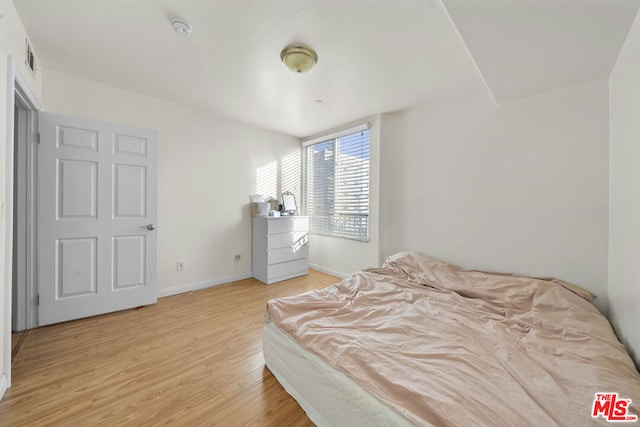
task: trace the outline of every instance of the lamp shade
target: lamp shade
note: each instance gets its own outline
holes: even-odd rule
[[[297,44],[284,48],[281,52],[280,56],[283,63],[294,73],[305,73],[311,69],[318,61],[318,57],[315,51],[304,45]]]

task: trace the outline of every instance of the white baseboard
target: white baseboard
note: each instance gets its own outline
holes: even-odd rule
[[[0,401],[1,401],[8,388],[8,383],[7,378],[5,374],[3,374],[0,378]]]
[[[348,277],[352,275],[350,274],[326,268],[317,264],[312,263],[308,263],[308,267],[318,271],[338,277],[343,279]]]
[[[252,272],[248,272],[226,277],[204,281],[184,284],[168,288],[160,289],[157,290],[157,294],[158,298],[184,293],[205,289],[211,287],[230,283],[234,281],[242,280],[253,277]]]

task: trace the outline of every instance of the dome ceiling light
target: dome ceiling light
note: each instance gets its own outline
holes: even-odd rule
[[[294,73],[306,73],[317,63],[318,59],[317,53],[309,47],[301,44],[295,44],[287,47],[282,50],[280,56],[283,63]]]

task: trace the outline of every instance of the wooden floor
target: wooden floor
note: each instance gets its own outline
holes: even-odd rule
[[[12,337],[11,358],[12,362],[16,360],[20,351],[24,345],[26,339],[30,333],[30,331],[24,331],[20,332],[16,332],[12,333]]]
[[[249,279],[201,291],[162,298],[154,305],[36,329],[27,336],[13,366],[12,386],[0,404],[0,426],[135,426],[165,424],[192,426],[211,425],[307,426],[312,424],[300,407],[284,390],[264,365],[262,346],[263,317],[267,300],[333,284],[339,280],[334,277],[311,270],[310,275],[267,286],[253,279]]]

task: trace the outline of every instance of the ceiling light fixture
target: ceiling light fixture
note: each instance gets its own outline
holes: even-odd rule
[[[181,35],[186,37],[190,35],[192,33],[193,29],[191,25],[187,22],[183,20],[177,19],[171,20],[171,24],[175,32]]]
[[[280,56],[283,63],[294,73],[305,73],[311,69],[318,61],[318,55],[314,50],[307,46],[300,44],[296,44],[287,47],[282,50]]]

